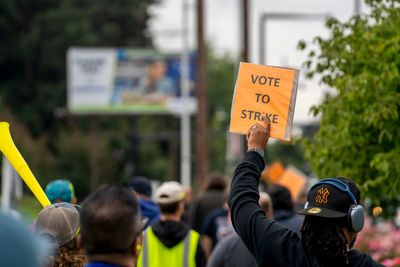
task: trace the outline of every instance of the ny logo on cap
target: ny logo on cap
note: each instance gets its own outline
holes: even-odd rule
[[[325,187],[321,187],[317,192],[315,199],[315,202],[319,204],[326,204],[328,201],[328,197],[330,193],[328,189]]]

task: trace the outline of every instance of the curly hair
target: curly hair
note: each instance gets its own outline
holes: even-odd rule
[[[305,216],[303,226],[301,230],[303,245],[309,253],[314,253],[320,256],[324,259],[334,259],[347,262],[347,254],[348,250],[347,241],[342,229],[347,226],[347,218],[334,219],[311,216]]]
[[[57,249],[57,254],[56,256],[52,256],[49,258],[49,262],[48,266],[53,267],[83,267],[86,262],[85,263],[85,258],[82,250],[77,246],[76,241],[75,239]]]

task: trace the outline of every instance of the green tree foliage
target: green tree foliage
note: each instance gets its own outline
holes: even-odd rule
[[[65,58],[67,49],[72,46],[141,46],[150,45],[150,39],[145,36],[146,22],[149,17],[147,8],[155,0],[119,0],[115,1],[101,0],[62,0],[58,1],[40,0],[31,1],[21,0],[1,0],[0,5],[0,73],[1,77],[0,90],[5,105],[22,121],[27,124],[33,135],[37,136],[45,130],[54,130],[55,124],[54,112],[56,108],[65,106],[66,97],[65,72]]]
[[[225,171],[226,165],[225,158],[226,160],[227,138],[227,132],[229,128],[231,106],[235,82],[235,62],[229,55],[217,56],[211,49],[208,54],[207,69],[208,95],[209,103],[209,110],[210,140],[209,144],[210,150],[210,170],[217,170],[223,172]]]
[[[151,46],[151,40],[147,33],[148,7],[157,0],[118,0],[114,1],[100,0],[62,0],[58,1],[40,0],[31,1],[21,0],[1,0],[0,8],[0,119],[11,121],[11,131],[18,146],[40,182],[43,186],[50,180],[58,178],[66,178],[76,182],[77,193],[81,197],[88,193],[90,172],[88,155],[91,147],[89,132],[90,118],[86,117],[78,118],[56,118],[55,109],[66,106],[66,65],[65,60],[67,49],[72,46],[124,46],[128,47]],[[99,118],[99,142],[98,147],[101,181],[109,182],[127,179],[131,173],[123,168],[132,160],[130,148],[134,145],[130,141],[132,124],[130,119],[126,117]]]
[[[0,120],[10,121],[14,140],[42,186],[51,180],[61,178],[70,179],[75,185],[78,196],[81,200],[89,192],[90,178],[90,153],[92,146],[90,132],[91,117],[78,117],[70,116],[59,118],[55,116],[55,109],[66,106],[66,67],[65,60],[67,49],[72,46],[96,46],[151,47],[151,39],[146,32],[149,5],[159,1],[155,0],[61,0],[57,1],[41,0],[30,1],[24,0],[0,0]],[[99,162],[100,181],[106,183],[127,180],[134,174],[147,176],[153,179],[179,179],[179,157],[180,151],[179,118],[171,116],[143,116],[137,117],[120,116],[116,117],[97,117],[99,132],[97,149]],[[225,171],[226,139],[235,80],[235,61],[229,56],[218,56],[210,50],[207,64],[210,132],[209,153],[210,170]],[[192,142],[192,162],[195,166],[195,142]],[[192,123],[192,140],[196,138],[194,117]]]
[[[399,1],[379,0],[371,0],[367,2],[371,9],[371,13],[367,15],[355,16],[348,21],[343,23],[333,18],[328,20],[326,24],[331,33],[329,38],[325,39],[318,37],[314,40],[318,44],[319,50],[310,52],[310,59],[304,64],[310,68],[308,74],[311,78],[315,74],[321,75],[323,83],[335,89],[337,94],[327,97],[323,103],[313,109],[314,114],[321,114],[321,126],[313,141],[309,141],[307,155],[310,160],[315,171],[322,177],[346,176],[354,180],[360,185],[364,195],[371,199],[375,204],[389,203],[400,200],[400,128],[399,124],[400,102],[400,10]]]

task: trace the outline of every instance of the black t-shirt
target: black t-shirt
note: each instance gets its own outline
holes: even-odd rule
[[[217,208],[210,212],[206,218],[204,224],[202,228],[201,234],[210,237],[212,240],[212,248],[214,249],[219,241],[233,232],[233,227],[228,221],[228,210],[224,208]]]
[[[233,225],[236,231],[246,246],[255,258],[259,266],[293,267],[322,266],[346,266],[345,264],[336,262],[334,259],[329,261],[321,260],[317,255],[307,253],[300,238],[297,234],[281,226],[273,220],[267,218],[259,206],[258,202],[259,196],[258,186],[261,173],[264,169],[265,165],[263,158],[256,152],[247,152],[244,158],[236,169],[231,187],[229,203]],[[348,254],[348,266],[367,267],[383,266],[372,260],[370,256],[359,252],[355,250],[351,250]]]

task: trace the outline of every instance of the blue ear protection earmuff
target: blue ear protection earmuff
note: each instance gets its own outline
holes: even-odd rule
[[[328,178],[322,180],[313,186],[311,187],[310,191],[316,187],[322,184],[327,184],[332,186],[339,190],[348,194],[351,199],[354,203],[355,204],[351,206],[348,211],[348,226],[350,230],[356,233],[360,232],[362,229],[364,225],[364,210],[362,206],[358,204],[356,199],[346,183],[338,179],[332,178]],[[310,205],[307,201],[304,208],[305,209]]]

